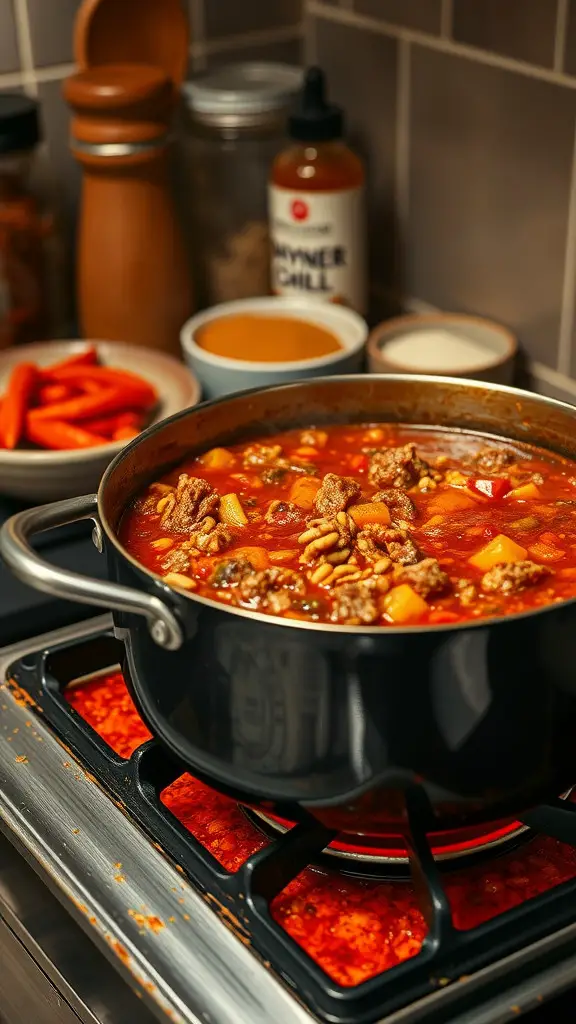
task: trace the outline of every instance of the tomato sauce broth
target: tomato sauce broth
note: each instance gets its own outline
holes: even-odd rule
[[[141,564],[173,586],[233,605],[289,618],[357,625],[435,625],[517,613],[571,598],[576,594],[576,464],[547,451],[473,433],[389,424],[366,424],[293,430],[255,442],[217,449],[184,463],[152,485],[125,513],[120,530],[120,542]],[[209,485],[204,510],[193,489],[199,479]]]

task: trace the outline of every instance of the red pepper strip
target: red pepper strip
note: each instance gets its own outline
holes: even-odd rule
[[[140,432],[137,428],[126,426],[121,426],[113,433],[113,440],[118,441],[124,440],[127,441],[137,437]]]
[[[107,387],[124,387],[142,392],[143,398],[141,403],[143,407],[150,407],[156,404],[158,397],[156,389],[147,381],[135,374],[110,367],[89,366],[87,367],[72,367],[55,372],[47,371],[50,379],[73,384],[78,387],[85,386],[87,381],[93,381]]]
[[[22,436],[28,405],[37,381],[37,369],[33,364],[22,363],[14,367],[12,372],[0,415],[0,436],[5,447],[14,450]]]
[[[501,499],[513,488],[510,479],[496,478],[475,478],[469,479],[467,485],[469,489],[484,497],[495,500]]]
[[[555,533],[550,531],[546,531],[539,535],[539,541],[545,544],[553,546],[557,545],[562,543],[562,539]]]
[[[438,610],[436,611],[431,611],[428,617],[429,624],[450,624],[457,621],[462,617],[455,613],[445,610]]]
[[[43,406],[48,405],[68,399],[74,395],[75,390],[64,384],[55,383],[42,385],[37,393],[36,398],[37,404]]]
[[[95,416],[124,411],[129,407],[140,403],[142,396],[130,391],[126,388],[111,387],[93,394],[85,394],[60,403],[32,410],[30,414],[31,421],[38,422],[54,420],[75,421],[89,419]]]
[[[70,367],[93,366],[98,364],[98,354],[95,346],[91,345],[81,352],[45,368],[45,372],[50,373],[56,372],[57,373]]]
[[[109,388],[110,384],[104,384],[100,382],[89,379],[82,379],[77,382],[75,389],[82,393],[95,394],[101,393]]]
[[[43,448],[55,450],[66,450],[90,448],[109,443],[109,439],[85,430],[75,425],[62,421],[54,420],[38,422],[32,419],[32,414],[28,414],[26,421],[26,436],[29,441]]]
[[[350,460],[350,468],[357,472],[365,472],[368,468],[369,462],[368,457],[364,454],[358,454],[353,456]]]
[[[122,428],[132,428],[138,432],[142,426],[142,418],[137,412],[130,411],[120,413],[91,419],[84,421],[85,428],[95,433],[111,436],[116,431]]]

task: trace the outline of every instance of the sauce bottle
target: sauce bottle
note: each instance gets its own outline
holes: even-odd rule
[[[288,130],[293,143],[279,154],[273,163],[269,188],[269,216],[272,247],[271,268],[272,289],[275,294],[288,296],[305,295],[311,298],[342,303],[363,314],[366,304],[366,268],[364,200],[364,169],[361,161],[343,140],[344,128],[344,111],[326,101],[324,74],[318,67],[307,70],[300,103],[289,119]]]

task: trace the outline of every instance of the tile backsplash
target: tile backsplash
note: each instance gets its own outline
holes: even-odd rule
[[[349,112],[350,133],[367,156],[371,175],[372,290],[384,309],[415,303],[492,317],[516,331],[532,363],[536,383],[550,394],[575,397],[576,351],[576,0],[331,0],[308,0],[305,30],[306,60],[318,60],[328,73],[333,91]]]
[[[242,0],[183,0],[190,14],[192,39],[190,69],[197,72],[232,59],[300,60],[303,46],[307,61],[317,60],[327,71],[333,96],[346,107],[351,137],[366,157],[369,175],[371,283],[377,309],[396,309],[410,302],[491,316],[516,330],[533,364],[537,383],[550,393],[576,395],[576,0]],[[72,70],[72,26],[80,0],[0,0],[0,89],[23,88],[41,99],[46,132],[48,176],[71,230],[78,196],[79,173],[67,149],[68,113],[60,94],[61,82]]]

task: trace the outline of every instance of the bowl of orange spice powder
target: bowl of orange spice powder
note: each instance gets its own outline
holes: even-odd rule
[[[310,377],[357,372],[362,369],[368,328],[363,318],[355,312],[341,305],[300,297],[263,297],[220,304],[193,317],[182,327],[181,340],[184,359],[201,383],[204,398],[214,398],[249,388],[286,383]]]

